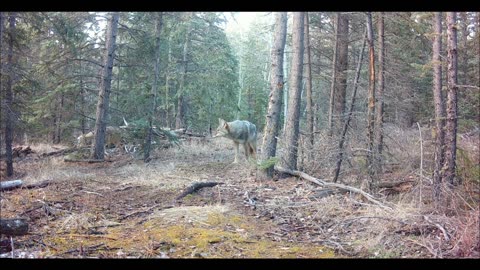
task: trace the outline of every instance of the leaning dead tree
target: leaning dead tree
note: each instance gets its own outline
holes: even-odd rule
[[[366,35],[360,52],[356,70],[356,74],[355,76],[354,83],[349,110],[346,120],[345,120],[341,136],[339,143],[339,152],[338,154],[333,182],[337,182],[340,171],[341,166],[343,159],[344,147],[344,143],[346,139],[346,134],[352,117],[356,96],[360,74],[361,68],[362,66],[363,56],[366,44]]]

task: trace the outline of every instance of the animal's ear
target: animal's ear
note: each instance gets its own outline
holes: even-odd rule
[[[226,121],[220,118],[218,118],[219,122],[219,125],[223,125],[225,122]]]

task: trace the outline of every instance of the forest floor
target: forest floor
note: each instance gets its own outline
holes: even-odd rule
[[[232,143],[225,139],[214,140],[185,142],[183,146],[159,150],[147,164],[128,155],[110,156],[105,163],[64,162],[64,156],[41,157],[41,153],[56,150],[49,146],[43,145],[31,146],[36,153],[15,161],[16,174],[13,179],[21,179],[27,184],[50,181],[50,186],[31,189],[22,188],[1,192],[1,218],[27,218],[29,225],[29,234],[13,238],[14,251],[1,254],[2,257],[52,258],[331,258],[358,257],[363,258],[478,257],[478,247],[470,248],[478,238],[478,232],[471,231],[478,227],[478,204],[461,216],[447,217],[443,214],[435,215],[423,208],[418,208],[419,201],[407,196],[400,198],[382,197],[382,201],[391,206],[393,210],[384,209],[363,200],[358,195],[326,189],[293,176],[275,181],[256,181],[256,167],[244,159],[238,164],[232,164],[234,152]],[[175,199],[194,182],[219,182],[215,187],[206,187],[181,199]],[[385,178],[418,179],[418,175],[412,174],[388,174]],[[418,190],[410,185],[409,193]],[[459,233],[458,221],[464,230]],[[5,236],[3,242],[11,242]],[[465,255],[466,250],[474,250]]]

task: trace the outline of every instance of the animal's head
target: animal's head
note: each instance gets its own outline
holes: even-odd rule
[[[230,132],[228,122],[227,122],[223,119],[219,118],[219,125],[216,130],[215,135],[212,137],[221,137],[225,136]]]
[[[122,131],[121,129],[117,127],[107,126],[106,129],[106,145],[111,146],[119,147],[122,143]]]
[[[94,132],[88,132],[90,133],[80,135],[77,139],[77,145],[80,146],[86,146],[90,145],[92,141],[94,136]]]

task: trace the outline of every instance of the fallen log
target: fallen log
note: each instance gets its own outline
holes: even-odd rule
[[[377,187],[380,188],[397,188],[406,184],[412,184],[416,182],[412,180],[405,180],[407,181],[402,181],[388,182],[384,182],[378,183]]]
[[[66,158],[65,157],[64,162],[80,162],[95,163],[110,162],[109,160],[95,159],[72,159]]]
[[[45,187],[49,185],[54,182],[51,180],[44,180],[44,181],[37,183],[26,185],[25,184],[24,188],[31,189],[37,188],[41,188]]]
[[[0,182],[0,190],[9,190],[21,187],[23,183],[23,181],[21,180],[10,180],[12,181],[8,181]]]
[[[195,182],[176,198],[176,200],[182,199],[184,197],[197,191],[202,188],[207,187],[211,187],[224,183],[214,182]]]
[[[27,234],[28,230],[28,224],[26,220],[27,219],[0,219],[0,234],[6,235],[9,236],[16,236],[23,235]]]
[[[44,153],[39,156],[44,157],[55,156],[67,154],[72,152],[84,149],[90,149],[87,147],[81,148],[77,148],[73,147],[75,148],[69,148],[60,150],[47,153]]]
[[[278,172],[292,175],[297,176],[304,179],[324,187],[332,187],[350,191],[361,195],[369,201],[379,206],[384,209],[393,210],[391,207],[385,205],[379,201],[375,199],[372,195],[367,193],[360,189],[341,184],[336,183],[326,182],[322,180],[311,176],[303,172],[291,170],[275,166],[275,168]]]
[[[193,133],[191,132],[185,132],[182,134],[187,136],[194,137],[201,137],[199,138],[207,137],[205,135]]]
[[[8,181],[0,182],[0,190],[10,190],[23,187],[23,188],[30,189],[41,188],[45,187],[49,185],[54,182],[51,180],[45,180],[41,182],[37,183],[30,184],[22,186],[23,185],[23,181],[21,180],[11,180],[13,181]]]

